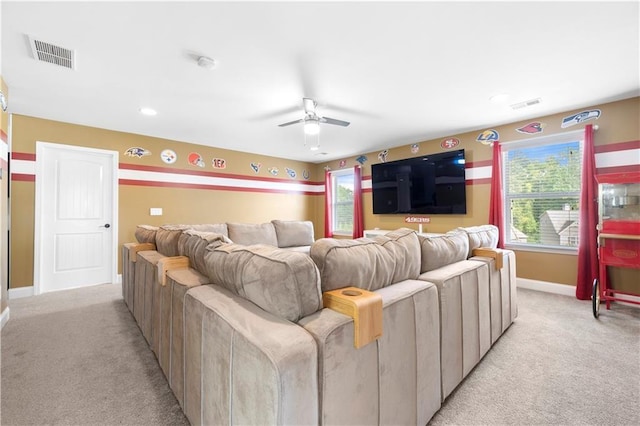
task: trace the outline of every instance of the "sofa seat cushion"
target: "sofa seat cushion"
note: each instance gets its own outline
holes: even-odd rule
[[[310,246],[314,241],[314,232],[313,223],[310,221],[292,221],[272,220],[272,223],[275,229],[278,243],[278,247],[285,248],[299,246]]]
[[[307,255],[310,255],[310,250],[311,246],[293,246],[295,247],[290,247],[282,248],[285,250],[298,252],[303,253]]]
[[[276,232],[273,224],[271,223],[256,224],[242,223],[227,223],[228,232],[228,236],[234,243],[244,245],[264,244],[276,247],[278,246],[278,242]]]
[[[205,256],[206,272],[211,282],[225,287],[233,293],[251,301],[266,311],[279,317],[294,322],[322,308],[322,298],[320,290],[320,278],[318,270],[311,258],[302,253],[290,251],[267,245],[259,245],[245,246],[232,243],[209,248]]]
[[[462,227],[456,229],[462,231],[463,231],[467,234],[469,241],[469,248],[467,258],[471,257],[474,249],[481,247],[497,248],[499,233],[499,229],[493,225],[480,225],[482,226]]]
[[[349,286],[354,286],[371,291],[408,279],[416,279],[420,272],[420,248],[417,234],[412,230],[403,228],[372,239],[366,238],[351,240],[323,238],[318,240],[311,246],[310,255],[319,268],[321,276],[322,292]]]
[[[437,236],[426,236],[418,235],[421,249],[421,273],[428,272],[459,261],[467,259],[469,250],[468,251],[469,241],[466,233],[461,231],[456,231]]]
[[[187,256],[189,259],[190,266],[202,274],[206,274],[206,269],[204,259],[205,254],[207,251],[207,247],[213,244],[213,249],[221,244],[232,243],[229,238],[222,234],[214,232],[204,232],[191,229],[185,231],[180,235],[178,243],[178,251],[180,256]]]
[[[135,237],[138,243],[151,243],[155,244],[156,240],[156,233],[159,227],[148,225],[137,225],[135,232]]]

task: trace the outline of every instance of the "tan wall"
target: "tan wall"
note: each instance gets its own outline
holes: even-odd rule
[[[499,126],[482,128],[475,131],[448,136],[460,139],[460,145],[454,149],[465,149],[466,163],[490,162],[492,157],[491,147],[476,141],[478,134],[487,129],[497,129],[502,143],[582,129],[585,124],[597,124],[599,128],[594,137],[595,146],[640,140],[639,118],[640,114],[640,98],[636,97],[622,101],[582,108],[553,115],[521,121]],[[516,254],[517,258],[517,275],[522,278],[571,285],[575,285],[577,278],[577,255],[569,255],[531,252],[518,250]],[[423,226],[424,232],[446,232],[458,226],[468,226],[484,224],[488,221],[490,185],[485,183],[467,185],[467,215],[428,215],[432,222]],[[363,199],[365,229],[394,229],[405,226],[404,219],[405,215],[374,215],[372,211],[372,197],[370,192],[364,194]],[[440,144],[445,138],[418,142],[420,152],[413,154],[410,149],[413,143],[388,150],[387,161],[391,161],[445,151]],[[560,128],[562,118],[581,111],[596,108],[601,110],[600,118],[565,129]],[[545,124],[544,131],[535,135],[521,134],[516,129],[536,120]],[[366,153],[368,160],[363,166],[363,176],[371,176],[371,164],[379,163],[378,156],[379,151]],[[340,169],[338,160],[319,165],[319,173],[323,172],[325,165],[334,170]],[[345,169],[357,164],[357,156],[346,159]],[[323,227],[322,223],[316,222],[318,228]],[[408,226],[417,229],[417,225],[413,224]],[[318,206],[323,212],[325,207]]]
[[[3,312],[7,306],[8,273],[7,269],[9,264],[8,259],[8,203],[9,173],[7,162],[1,160],[0,199],[0,284],[1,288],[0,293],[0,312]],[[9,134],[9,113],[0,110],[0,128],[3,133],[3,137]],[[0,75],[0,86],[4,95],[8,100],[8,87]],[[1,145],[6,142],[0,141]]]
[[[301,174],[306,168],[310,173],[309,183],[319,180],[315,173],[316,166],[311,164],[191,144],[46,120],[18,115],[13,115],[12,152],[34,154],[38,141],[113,150],[120,152],[120,163],[176,169],[183,171],[212,172],[248,177],[272,178],[267,169],[275,166],[281,171],[276,178],[291,181],[285,173],[286,166],[297,171],[296,181],[305,181]],[[134,240],[135,226],[142,223],[156,225],[171,223],[213,223],[230,221],[259,223],[274,219],[301,220],[315,220],[314,199],[323,197],[293,193],[269,193],[228,190],[193,189],[139,186],[119,184],[119,245]],[[12,181],[12,189],[11,288],[33,285],[33,272],[35,188],[34,182]],[[189,165],[186,160],[189,153],[194,151],[201,154],[207,165],[203,168]],[[125,156],[124,152],[131,147],[141,147],[150,150],[152,155],[139,158]],[[165,164],[158,155],[165,149],[173,149],[179,157],[175,164]],[[224,158],[228,166],[224,169],[212,169],[211,158]],[[163,216],[149,216],[150,207],[162,207]],[[250,162],[258,162],[263,164],[259,174],[254,173],[249,166]]]

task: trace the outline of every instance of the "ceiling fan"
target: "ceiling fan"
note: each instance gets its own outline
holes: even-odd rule
[[[309,98],[303,98],[304,112],[305,110],[305,118],[285,123],[279,125],[279,127],[283,127],[299,123],[304,123],[304,132],[308,135],[315,135],[319,133],[319,127],[320,123],[323,123],[342,126],[344,127],[349,126],[350,122],[335,119],[327,117],[323,117],[318,115],[316,110],[317,102]]]

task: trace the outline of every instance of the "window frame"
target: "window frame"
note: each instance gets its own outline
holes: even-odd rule
[[[511,200],[517,199],[534,198],[556,198],[564,196],[574,196],[575,192],[558,192],[550,193],[546,192],[528,193],[521,193],[512,195],[508,193],[507,172],[507,153],[514,150],[573,142],[578,142],[580,146],[580,166],[582,174],[582,170],[584,151],[584,129],[554,134],[501,143],[502,169],[501,183],[503,190],[503,207],[505,248],[513,250],[524,251],[562,254],[573,255],[577,255],[578,251],[578,246],[565,246],[534,243],[513,242],[509,241],[511,225]],[[578,202],[580,195],[580,191],[578,191]]]
[[[355,173],[353,169],[339,169],[341,170],[331,171],[332,198],[331,203],[331,212],[332,218],[331,223],[333,228],[331,231],[333,235],[342,236],[353,236],[353,224],[351,230],[348,231],[335,229],[337,223],[336,216],[337,205],[338,206],[349,204],[353,207],[353,201],[350,203],[342,202],[338,202],[337,199],[338,190],[337,185],[338,181],[338,177],[351,176],[353,182],[355,179]],[[352,210],[352,220],[353,218],[353,208]]]

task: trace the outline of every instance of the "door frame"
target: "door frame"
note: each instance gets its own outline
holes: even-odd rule
[[[42,228],[43,216],[45,213],[42,208],[43,189],[42,180],[44,173],[44,153],[45,149],[55,149],[65,151],[80,151],[86,153],[93,153],[111,155],[112,165],[112,204],[111,213],[112,217],[111,224],[111,250],[113,254],[111,268],[111,283],[117,283],[117,275],[118,255],[117,251],[118,243],[118,176],[119,152],[115,151],[79,146],[61,144],[48,142],[36,141],[35,182],[35,204],[34,217],[35,221],[34,232],[34,295],[41,295],[41,288],[40,281],[43,274],[41,261],[43,254],[40,242],[43,234],[46,230]]]

